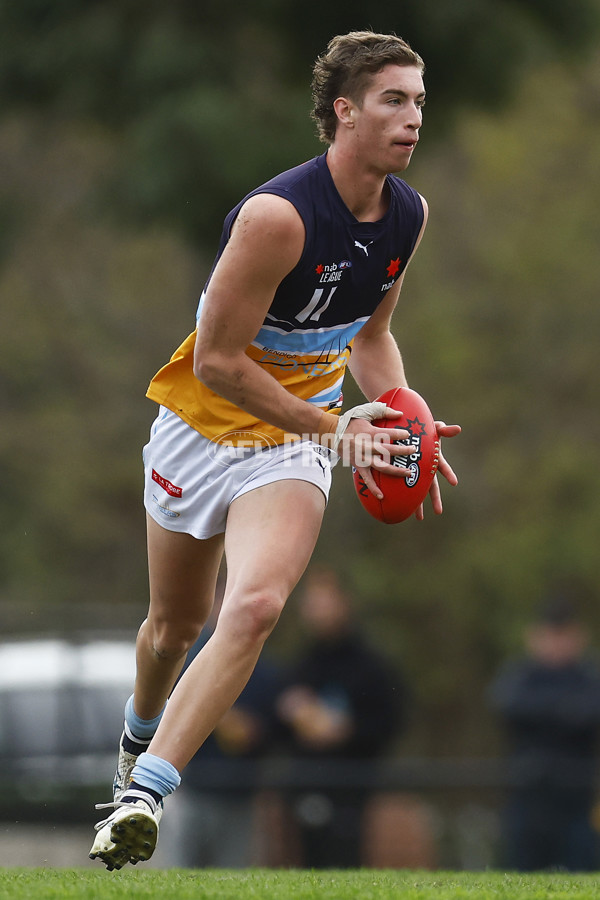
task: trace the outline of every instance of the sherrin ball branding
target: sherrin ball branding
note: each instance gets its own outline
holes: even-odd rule
[[[406,387],[400,387],[388,391],[376,399],[403,413],[400,417],[376,421],[372,424],[381,428],[399,428],[409,431],[409,437],[396,443],[411,447],[411,454],[393,457],[391,461],[393,466],[409,470],[406,475],[395,476],[372,469],[374,480],[385,496],[380,500],[371,493],[357,470],[353,468],[353,479],[358,498],[364,507],[373,517],[386,524],[395,524],[405,520],[414,514],[426,497],[437,471],[440,445],[432,413],[425,401],[416,391]]]

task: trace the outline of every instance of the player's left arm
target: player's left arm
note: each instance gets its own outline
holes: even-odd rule
[[[428,208],[425,198],[420,197],[423,207],[423,222],[412,252],[402,274],[388,291],[370,318],[356,335],[349,364],[349,368],[359,387],[369,400],[373,400],[387,390],[395,387],[408,386],[400,351],[391,330],[391,320],[399,298],[406,271],[421,241],[427,224]]]
[[[408,386],[400,350],[391,331],[392,315],[397,305],[406,271],[406,267],[402,275],[388,292],[373,314],[356,336],[349,364],[350,370],[358,385],[368,399],[373,400],[387,390],[398,386]],[[458,484],[458,478],[441,451],[441,440],[438,472],[452,485]],[[441,495],[437,475],[433,481],[430,491],[430,497],[434,513],[441,514],[443,510]],[[461,430],[460,426],[437,421],[436,428],[440,438],[457,436]],[[425,199],[421,198],[423,204],[424,216],[423,224],[409,262],[410,263],[421,241],[427,223],[428,209]],[[424,516],[423,505],[416,512],[416,518],[422,520]]]
[[[369,401],[373,401],[387,390],[395,387],[408,386],[400,350],[390,328],[392,314],[397,304],[403,278],[402,275],[388,292],[375,311],[355,337],[349,363],[349,368],[358,386]]]

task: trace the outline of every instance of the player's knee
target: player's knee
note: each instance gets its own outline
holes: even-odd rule
[[[162,622],[155,625],[150,636],[150,643],[153,655],[158,659],[171,660],[177,660],[186,655],[200,635],[202,623],[182,623]]]
[[[286,597],[281,597],[277,592],[266,589],[250,592],[229,606],[230,622],[237,632],[237,639],[251,643],[262,642],[267,638],[277,623],[285,602]]]

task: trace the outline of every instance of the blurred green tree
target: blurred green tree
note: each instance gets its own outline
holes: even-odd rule
[[[32,106],[63,118],[92,117],[114,129],[122,140],[118,166],[102,191],[107,206],[128,221],[144,221],[149,216],[181,228],[192,240],[215,240],[223,210],[230,208],[249,188],[318,151],[319,146],[302,112],[310,108],[309,85],[311,64],[334,34],[358,28],[397,32],[410,41],[426,60],[432,134],[442,132],[462,108],[487,107],[505,102],[528,67],[555,58],[572,60],[593,44],[600,27],[600,7],[596,0],[449,0],[404,0],[393,7],[383,0],[372,0],[366,8],[356,0],[319,3],[308,0],[261,0],[223,4],[126,0],[4,0],[0,5],[0,100],[5,110]]]

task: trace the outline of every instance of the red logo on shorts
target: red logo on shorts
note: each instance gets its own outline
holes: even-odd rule
[[[168,494],[173,497],[181,498],[183,492],[182,488],[176,486],[167,479],[163,477],[154,469],[152,469],[152,479]]]

